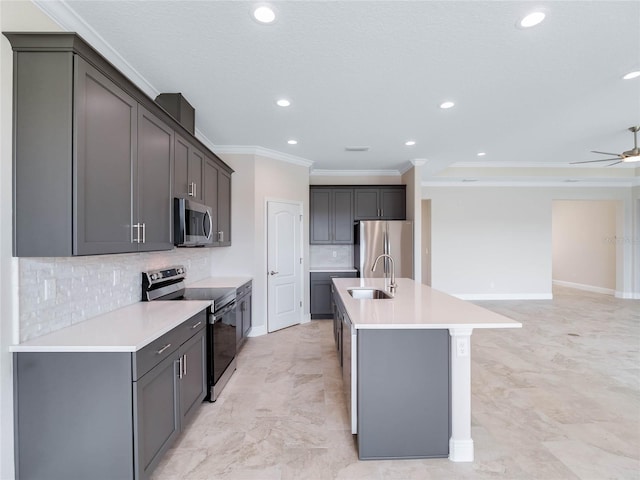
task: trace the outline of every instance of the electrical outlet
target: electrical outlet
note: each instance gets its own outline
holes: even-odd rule
[[[464,357],[469,356],[469,349],[468,340],[463,338],[459,338],[456,342],[456,352],[458,357]]]
[[[56,281],[53,277],[49,279],[45,279],[44,282],[44,300],[50,300],[55,298],[56,294]]]

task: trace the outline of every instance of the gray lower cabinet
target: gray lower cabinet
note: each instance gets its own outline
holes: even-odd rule
[[[252,306],[252,281],[249,281],[237,289],[236,298],[236,345],[238,350],[244,343],[251,328]]]
[[[449,453],[450,423],[450,399],[449,334],[447,330],[412,329],[403,330],[358,329],[357,335],[357,425],[359,459],[420,458],[447,457]]]
[[[16,479],[66,480],[91,478],[97,480],[146,479],[196,411],[206,394],[206,312],[202,311],[137,352],[23,352],[14,354],[14,384],[16,467]]]
[[[329,319],[333,318],[332,300],[332,278],[354,278],[358,274],[354,271],[348,272],[334,271],[336,272],[310,272],[310,311],[312,319]]]

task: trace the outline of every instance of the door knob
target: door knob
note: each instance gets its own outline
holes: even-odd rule
[[[272,270],[268,273],[273,276],[274,275],[278,274],[278,272]]]

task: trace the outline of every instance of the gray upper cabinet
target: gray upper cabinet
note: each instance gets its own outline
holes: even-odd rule
[[[218,219],[218,184],[219,174],[218,169],[214,162],[207,158],[204,164],[204,203],[212,208],[212,212],[211,216],[212,222],[212,235],[215,243],[217,239]]]
[[[203,179],[203,170],[205,166],[204,159],[204,154],[192,144],[179,135],[176,135],[175,142],[174,192],[175,197],[188,198],[202,202],[204,198]]]
[[[310,187],[310,244],[353,244],[353,223],[354,219],[353,206],[353,188],[334,188]]]
[[[230,175],[234,171],[79,37],[72,33],[5,33],[14,50],[14,147],[13,256],[50,257],[134,252],[172,249],[172,196],[182,196],[204,201],[204,178],[205,158],[210,158],[224,179],[215,196],[224,198],[221,214],[224,242],[230,242]]]
[[[204,166],[204,203],[212,208],[212,218],[214,242],[214,246],[227,246],[231,245],[231,176],[225,171],[219,168],[215,161],[206,156]]]
[[[171,171],[173,163],[173,153],[174,135],[173,130],[140,105],[138,111],[138,149],[135,188],[133,197],[137,199],[137,208],[136,223],[142,226],[142,240],[139,244],[139,251],[167,250],[173,248],[171,235],[172,231],[171,184]]]
[[[402,220],[406,219],[406,185],[394,185],[392,186],[364,187],[354,187],[355,201],[355,211],[354,220]]]

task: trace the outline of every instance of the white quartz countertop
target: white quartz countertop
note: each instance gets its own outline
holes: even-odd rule
[[[127,306],[19,344],[10,347],[11,352],[136,352],[209,306],[211,301],[155,301],[153,302],[141,302]]]
[[[385,280],[381,278],[334,278],[333,281],[352,323],[356,329],[419,329],[480,328],[521,328],[522,324],[509,318],[463,300],[459,299],[407,278],[395,279],[398,287],[393,299],[370,299],[360,300],[352,298],[347,290],[353,288],[370,288],[385,289]]]
[[[320,266],[318,267],[310,267],[310,272],[354,272],[358,271],[355,268],[351,267],[338,267],[324,266]]]
[[[186,285],[186,288],[237,288],[252,280],[252,276],[230,276],[228,277],[209,277]]]

